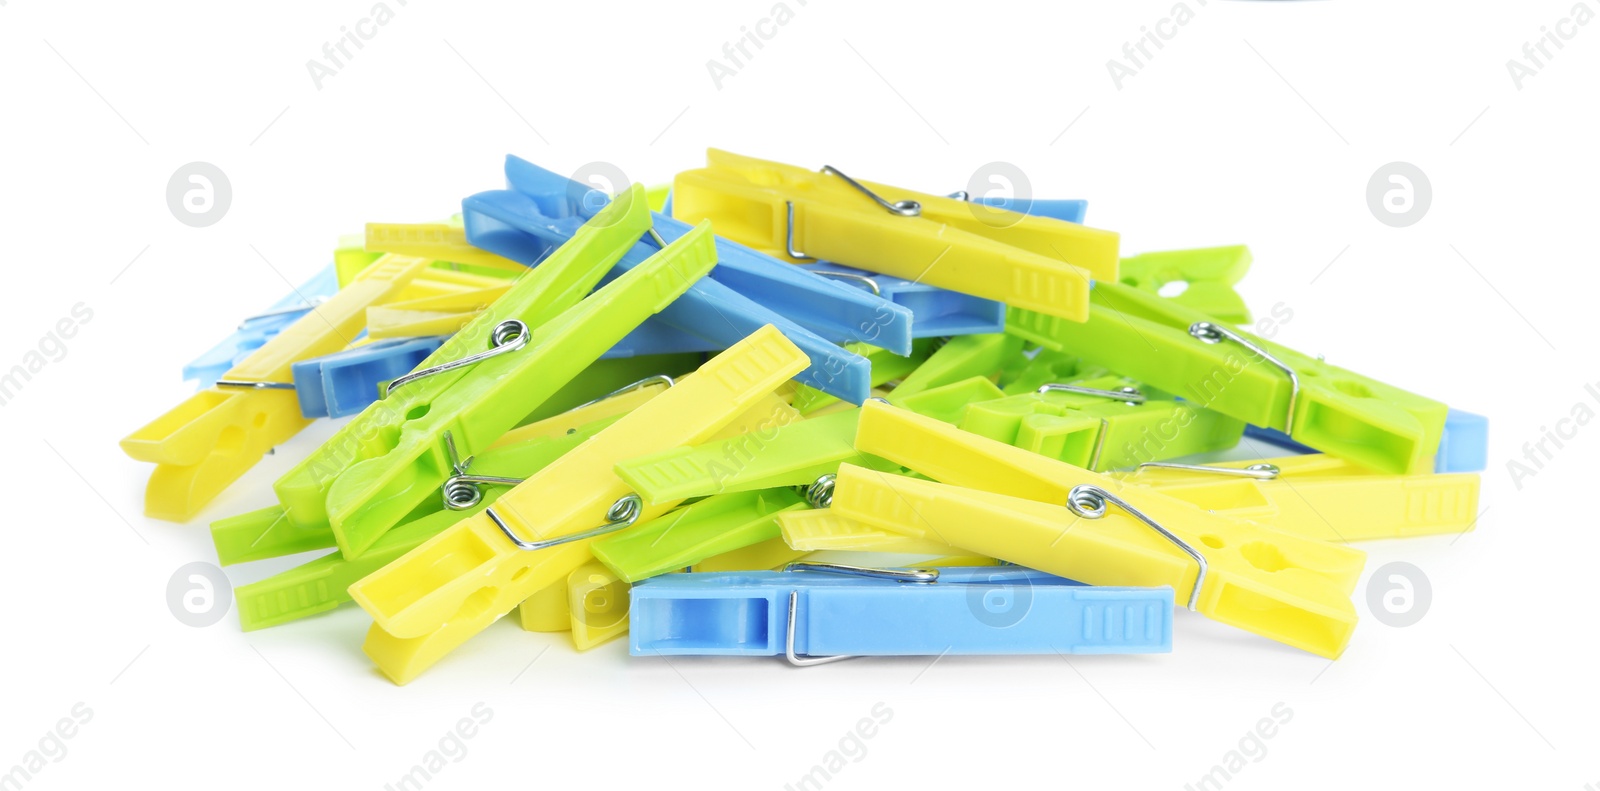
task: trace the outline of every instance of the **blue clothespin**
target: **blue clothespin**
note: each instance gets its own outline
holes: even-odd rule
[[[294,363],[290,366],[303,417],[342,417],[358,413],[379,398],[379,386],[411,371],[443,344],[445,336],[385,339],[335,353]]]
[[[656,317],[678,330],[687,347],[661,348],[663,339],[651,338],[650,351],[701,351],[726,348],[765,324],[774,324],[810,357],[811,365],[795,379],[856,404],[870,395],[870,365],[866,359],[849,352],[766,305],[770,302],[784,310],[797,310],[798,293],[814,284],[800,280],[794,288],[773,286],[791,276],[811,278],[772,259],[784,274],[765,279],[730,266],[731,276],[748,288],[761,281],[766,292],[758,303],[714,277],[702,279]],[[532,266],[564,241],[607,200],[602,193],[513,157],[507,161],[508,178],[518,189],[480,193],[463,201],[467,239],[477,246]],[[829,306],[816,299],[808,311],[814,315],[826,309],[854,316],[862,305],[870,308],[874,323],[868,324],[886,344],[902,345],[909,352],[910,312],[863,293],[819,278],[812,278],[824,284],[828,296]],[[640,263],[657,250],[653,243],[641,240],[607,277],[612,278]],[[656,213],[654,232],[667,244],[689,230],[688,226]],[[719,272],[726,263],[758,255],[718,239]]]
[[[942,337],[972,334],[988,334],[1004,332],[1006,307],[1003,303],[904,279],[827,262],[791,265],[865,290],[910,310],[914,316],[911,325],[913,338]]]
[[[332,296],[339,289],[336,269],[331,264],[303,284],[296,290],[277,302],[268,311],[244,319],[233,334],[183,367],[182,375],[184,380],[197,380],[199,389],[206,389],[236,364],[302,316],[322,300]]]
[[[690,573],[661,575],[635,584],[631,591],[630,654],[786,656],[792,663],[806,665],[865,655],[937,655],[1153,653],[1170,651],[1173,595],[1171,587],[1093,587],[1021,567],[974,567],[926,569],[872,569],[824,563],[792,563],[785,572]]]
[[[1488,417],[1451,408],[1448,412],[1440,444],[1435,457],[1435,473],[1482,472],[1487,466]],[[1297,442],[1279,430],[1246,425],[1245,436],[1268,442],[1294,452],[1303,454],[1322,452]]]

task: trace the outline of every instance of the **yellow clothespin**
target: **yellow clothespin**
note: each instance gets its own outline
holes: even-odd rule
[[[269,450],[292,437],[312,421],[303,417],[293,385],[291,366],[296,361],[333,353],[347,346],[364,327],[367,307],[391,299],[431,263],[425,259],[387,255],[358,275],[356,279],[258,349],[209,388],[196,393],[175,408],[121,440],[122,450],[135,460],[157,463],[146,490],[146,516],[174,521],[186,521],[254,465]]]
[[[367,223],[365,231],[365,248],[369,251],[379,251],[421,257],[463,265],[485,267],[515,272],[524,272],[528,268],[520,263],[472,246],[467,240],[463,227],[454,223],[390,224],[382,223]]]
[[[1239,461],[1202,465],[1147,462],[1134,471],[1114,475],[1123,480],[1152,487],[1169,496],[1188,501],[1204,509],[1264,524],[1293,534],[1330,542],[1411,537],[1471,531],[1476,521],[1480,479],[1476,473],[1381,475],[1353,462],[1326,454],[1310,454],[1254,461]]]
[[[769,254],[794,260],[823,259],[991,299],[1075,321],[1087,318],[1090,278],[1116,279],[1118,235],[1079,225],[856,180],[829,166],[817,172],[711,149],[707,168],[679,173],[674,183],[673,216],[688,221],[711,219],[720,234]]]
[[[909,554],[952,555],[961,554],[961,550],[936,538],[919,538],[879,528],[851,519],[829,509],[814,509],[785,512],[776,515],[784,541],[791,549],[803,551],[843,550]]]
[[[645,506],[612,471],[617,461],[683,444],[699,444],[764,400],[778,385],[809,365],[806,356],[770,324],[706,363],[696,374],[634,410],[552,465],[503,495],[492,508],[461,522],[350,588],[352,597],[375,618],[364,648],[387,676],[399,684],[407,682],[528,597],[590,560],[588,540],[663,514],[674,502]]]
[[[864,404],[857,437],[857,449],[898,463],[943,483],[935,483],[842,465],[830,507],[842,516],[921,539],[937,541],[1095,585],[1171,585],[1192,609],[1217,620],[1329,658],[1342,653],[1357,617],[1349,598],[1363,568],[1365,553],[1349,547],[1304,538],[1208,511],[1160,492],[1029,453],[900,409],[872,402]]]

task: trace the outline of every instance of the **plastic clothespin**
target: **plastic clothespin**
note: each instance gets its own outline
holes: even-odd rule
[[[841,515],[828,508],[784,512],[776,517],[783,540],[792,550],[821,551],[839,550],[922,555],[942,555],[959,554],[960,550],[947,543],[932,539],[917,538],[873,527]]]
[[[1234,287],[1248,272],[1252,259],[1249,249],[1243,245],[1156,252],[1121,258],[1119,272],[1119,283],[1168,298],[1177,304],[1205,313],[1220,321],[1235,325],[1248,324],[1252,319],[1248,307]]]
[[[591,553],[622,581],[631,582],[686,568],[716,555],[779,537],[776,515],[782,512],[807,508],[807,502],[793,490],[780,488],[714,496],[680,508],[626,531],[597,539],[590,546]]]
[[[965,430],[1083,468],[1102,471],[1235,447],[1245,430],[1243,421],[1155,391],[1120,377],[1109,376],[1043,384],[1036,392],[970,403],[954,423]]]
[[[452,334],[468,324],[481,312],[496,301],[510,289],[511,283],[507,281],[480,288],[457,290],[371,308],[368,312],[369,335],[375,338],[389,338]]]
[[[727,242],[718,240],[718,271],[761,299],[757,301],[714,277],[695,284],[684,296],[664,310],[658,320],[677,329],[686,345],[664,348],[659,345],[673,336],[639,339],[652,341],[651,351],[697,351],[725,348],[762,326],[775,325],[806,352],[813,364],[799,379],[856,403],[868,396],[867,361],[838,347],[834,341],[863,336],[856,324],[873,328],[872,336],[884,338],[886,345],[909,346],[909,313],[849,287],[808,275]],[[587,204],[603,204],[604,194],[511,156],[507,163],[507,177],[513,189],[480,193],[463,201],[468,235],[472,242],[534,267],[552,246],[560,245],[591,211]],[[832,317],[833,337],[825,337],[790,319],[783,310],[816,317],[820,309],[845,314],[854,322],[846,325]],[[656,214],[652,232],[667,243],[677,238],[689,226]],[[641,241],[620,261],[616,272],[625,271],[647,258],[656,246]]]
[[[365,229],[365,246],[367,250],[403,254],[461,265],[509,271],[519,274],[526,269],[522,264],[475,247],[468,242],[462,225],[451,223],[393,224],[368,223]]]
[[[1486,469],[1488,448],[1488,417],[1452,408],[1448,410],[1434,462],[1434,473],[1453,473],[1480,472]],[[1306,454],[1319,453],[1317,449],[1295,441],[1281,431],[1254,426],[1246,426],[1245,435],[1250,438],[1263,440],[1284,449]]]
[[[715,572],[764,570],[778,570],[792,562],[808,559],[813,554],[809,551],[791,549],[780,536],[716,555],[694,564],[689,570],[693,572]]]
[[[450,476],[455,463],[444,442],[449,433],[460,458],[468,458],[500,437],[641,321],[673,299],[714,264],[709,228],[700,228],[588,298],[581,298],[649,222],[638,186],[599,215],[560,250],[424,362],[425,367],[390,383],[388,397],[374,404],[277,482],[275,488],[289,518],[301,526],[331,525],[343,553],[355,558]]]
[[[380,340],[359,345],[343,351],[294,363],[292,373],[302,415],[307,418],[324,417],[338,418],[356,414],[378,399],[380,386],[412,370],[445,342],[442,336]]]
[[[713,219],[720,233],[769,254],[797,260],[817,259],[909,279],[1073,320],[1087,317],[1090,278],[1116,279],[1118,238],[1115,233],[852,179],[830,166],[819,172],[714,150],[708,151],[708,168],[679,173],[674,183],[674,214],[684,220]]]
[[[426,260],[388,255],[345,288],[277,334],[211,386],[124,438],[120,446],[131,458],[157,464],[146,489],[146,516],[174,521],[187,521],[275,446],[291,438],[310,422],[301,415],[290,369],[295,361],[330,353],[349,344],[364,326],[366,307],[390,298],[429,264]]]
[[[405,683],[535,593],[589,560],[591,539],[661,516],[675,504],[646,505],[611,471],[617,462],[636,455],[707,440],[754,405],[771,398],[773,389],[808,365],[804,355],[776,329],[766,326],[708,362],[691,377],[635,409],[567,455],[503,495],[494,508],[459,523],[351,587],[352,596],[375,620],[363,648],[392,681]]]
[[[781,487],[810,486],[821,477],[836,471],[840,463],[848,461],[876,467],[888,463],[868,458],[856,451],[853,445],[859,409],[853,408],[827,415],[770,426],[754,432],[701,445],[677,447],[657,453],[633,456],[617,464],[614,472],[649,504],[738,492],[753,492]]]
[[[1003,332],[1005,324],[1005,307],[1004,303],[907,279],[824,261],[798,265],[812,273],[863,289],[912,311],[911,338],[929,338]]]
[[[569,574],[565,582],[567,589],[569,631],[575,650],[585,651],[626,634],[629,628],[630,584],[622,580],[607,567],[596,561],[592,561],[579,567]]]
[[[1366,554],[1351,547],[1305,538],[1206,510],[1153,489],[1124,482],[983,438],[902,409],[872,402],[864,405],[856,442],[858,449],[903,465],[941,484],[841,464],[830,508],[841,515],[879,528],[942,543],[1093,584],[1169,584],[1192,609],[1219,621],[1331,659],[1342,653],[1357,617],[1349,597],[1362,571]]]
[[[913,371],[902,378],[889,397],[890,403],[896,403],[908,396],[974,377],[996,377],[1006,365],[1021,355],[1023,339],[1001,333],[954,336],[941,345]]]
[[[828,563],[796,563],[783,572],[699,573],[659,576],[633,586],[630,616],[630,653],[635,656],[660,655],[786,656],[791,663],[804,666],[855,656],[1160,653],[1170,651],[1173,589],[1164,587],[1092,587],[1026,568],[964,568],[874,569]]]
[[[334,267],[329,265],[264,312],[244,319],[232,335],[183,367],[182,375],[184,380],[196,380],[201,389],[209,387],[230,369],[239,364],[249,355],[313,308],[337,292],[339,284]]]
[[[1071,354],[1181,398],[1259,426],[1286,430],[1294,440],[1386,473],[1416,473],[1432,470],[1448,408],[1443,404],[1307,356],[1223,324],[1208,315],[1156,295],[1110,282],[1099,282],[1093,293],[1094,308],[1085,323],[1067,322],[1042,313],[1012,308],[1008,314],[1008,332]]]
[[[1470,473],[1395,475],[1378,475],[1349,461],[1322,453],[1269,459],[1198,464],[1148,463],[1116,477],[1131,483],[1145,485],[1208,510],[1263,524],[1288,533],[1330,542],[1398,538],[1465,532],[1473,529],[1478,516],[1479,475]]]

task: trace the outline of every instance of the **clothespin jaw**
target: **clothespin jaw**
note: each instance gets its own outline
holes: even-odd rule
[[[549,633],[569,631],[572,627],[572,620],[569,601],[569,584],[567,580],[558,580],[531,595],[518,606],[518,613],[521,626],[525,631]]]
[[[938,345],[936,340],[931,338],[914,341],[910,355],[898,355],[886,349],[861,343],[848,344],[848,350],[865,358],[870,365],[869,382],[872,388],[878,388],[909,374],[925,361]],[[793,402],[803,415],[814,415],[829,407],[838,408],[849,406],[833,395],[806,383],[799,383]]]
[[[960,567],[875,570],[828,564],[801,564],[782,572],[699,573],[666,575],[635,584],[632,594],[630,653],[634,655],[692,655],[787,656],[797,665],[814,664],[846,656],[977,655],[1047,653],[1146,653],[1170,651],[1172,590],[1165,588],[1092,588],[1033,570]]]
[[[587,364],[582,352],[596,346],[595,356],[694,275],[694,267],[709,268],[709,250],[689,242],[635,278],[583,301],[589,290],[645,228],[649,218],[640,195],[629,192],[538,269],[521,278],[514,288],[422,363],[418,372],[402,378],[388,397],[370,406],[276,483],[275,489],[291,520],[302,526],[331,525],[353,516],[357,523],[336,528],[343,551],[354,557],[448,477],[455,465],[442,440],[448,430],[463,459],[497,439],[563,382]],[[506,399],[492,398],[507,391],[519,395]]]
[[[358,413],[377,400],[380,386],[411,371],[444,342],[444,337],[435,336],[374,341],[331,354],[294,363],[291,370],[303,417],[344,417]]]
[[[889,402],[914,412],[952,424],[959,423],[969,408],[982,403],[1004,398],[1003,392],[985,377],[975,376],[948,384],[905,395],[890,391]]]
[[[629,413],[563,458],[503,495],[496,507],[459,523],[351,588],[352,597],[375,618],[365,649],[391,679],[403,684],[532,594],[586,562],[593,537],[661,516],[674,504],[646,505],[611,471],[617,462],[637,454],[705,440],[770,394],[776,386],[806,366],[806,357],[774,328],[765,328],[705,364],[695,375]]]
[[[598,539],[589,546],[593,556],[621,580],[630,583],[691,566],[713,556],[779,537],[776,515],[809,507],[799,494],[786,488],[714,496],[681,508],[631,529]]]
[[[1295,535],[1335,543],[1361,540],[1399,538],[1465,532],[1473,529],[1478,515],[1479,475],[1467,473],[1400,475],[1378,475],[1352,462],[1322,453],[1251,461],[1237,461],[1198,465],[1145,466],[1116,476],[1132,483],[1148,486],[1211,511],[1262,524]]]
[[[1023,237],[978,221],[965,203],[931,196],[890,204],[858,182],[847,181],[834,170],[819,174],[779,164],[712,151],[708,154],[709,168],[679,173],[674,183],[674,213],[680,220],[712,220],[721,234],[768,254],[796,260],[817,259],[888,274],[1044,312],[1073,321],[1086,317],[1089,282],[1096,270],[1115,277],[1115,235],[1110,236],[1108,260],[1103,237],[1079,250],[1065,239],[1087,230],[1073,224],[1037,219],[1058,226],[1055,242],[1069,249],[1066,261],[993,238],[1019,240]],[[1070,259],[1082,251],[1081,266]]]
[[[146,513],[151,517],[185,522],[277,445],[284,442],[310,423],[301,414],[292,383],[291,365],[299,360],[332,352],[348,344],[362,329],[366,306],[386,300],[427,265],[427,260],[388,256],[308,315],[301,317],[230,370],[214,386],[198,392],[167,413],[122,439],[121,448],[133,459],[158,464],[146,490]]]
[[[1248,272],[1252,259],[1249,249],[1243,245],[1156,252],[1121,258],[1118,282],[1143,291],[1159,294],[1181,287],[1170,299],[1176,303],[1210,315],[1216,320],[1233,325],[1242,325],[1251,323],[1251,314],[1243,299],[1233,288]]]
[[[1044,314],[1012,308],[1008,315],[1008,331],[1051,348],[1066,350],[1092,363],[1254,425],[1286,430],[1298,442],[1351,459],[1382,473],[1431,471],[1446,416],[1445,405],[1293,351],[1228,326],[1167,299],[1114,283],[1099,283],[1094,292],[1095,309],[1084,323],[1064,322]]]

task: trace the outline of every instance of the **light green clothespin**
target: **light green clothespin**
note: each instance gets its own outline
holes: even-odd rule
[[[1045,390],[970,404],[957,423],[961,429],[1081,467],[1101,471],[1234,447],[1241,440],[1244,422],[1115,377],[1101,377],[1042,385]]]
[[[292,522],[313,525],[326,518],[344,555],[356,557],[450,476],[457,462],[488,446],[650,315],[663,308],[715,265],[714,239],[708,226],[700,226],[588,297],[552,316],[553,311],[581,296],[649,225],[641,187],[634,187],[583,226],[578,234],[412,373],[391,383],[388,397],[376,403],[275,486]],[[486,336],[494,340],[489,351],[479,351]],[[443,438],[450,434],[456,453],[450,453]],[[554,267],[554,276],[537,277]]]
[[[775,538],[780,534],[776,519],[777,513],[808,508],[808,503],[792,489],[780,488],[719,495],[677,509],[640,526],[596,540],[590,547],[592,554],[620,579],[630,583],[661,574],[684,569],[708,558]]]
[[[1324,362],[1234,328],[1216,318],[1163,297],[1104,280],[1095,285],[1089,319],[1081,324],[1026,310],[1008,309],[1007,332],[1075,356],[1173,395],[1255,425],[1286,432],[1297,441],[1383,473],[1430,473],[1448,409],[1446,405]]]
[[[888,397],[889,402],[897,404],[907,397],[930,389],[976,376],[990,377],[995,375],[1021,354],[1023,339],[1002,333],[955,336],[934,351],[921,365],[905,376]]]
[[[1251,315],[1244,301],[1233,288],[1248,272],[1252,259],[1248,248],[1242,245],[1157,252],[1122,258],[1120,262],[1118,282],[1154,294],[1176,291],[1170,298],[1177,304],[1209,314],[1218,320],[1234,324],[1249,324]]]

